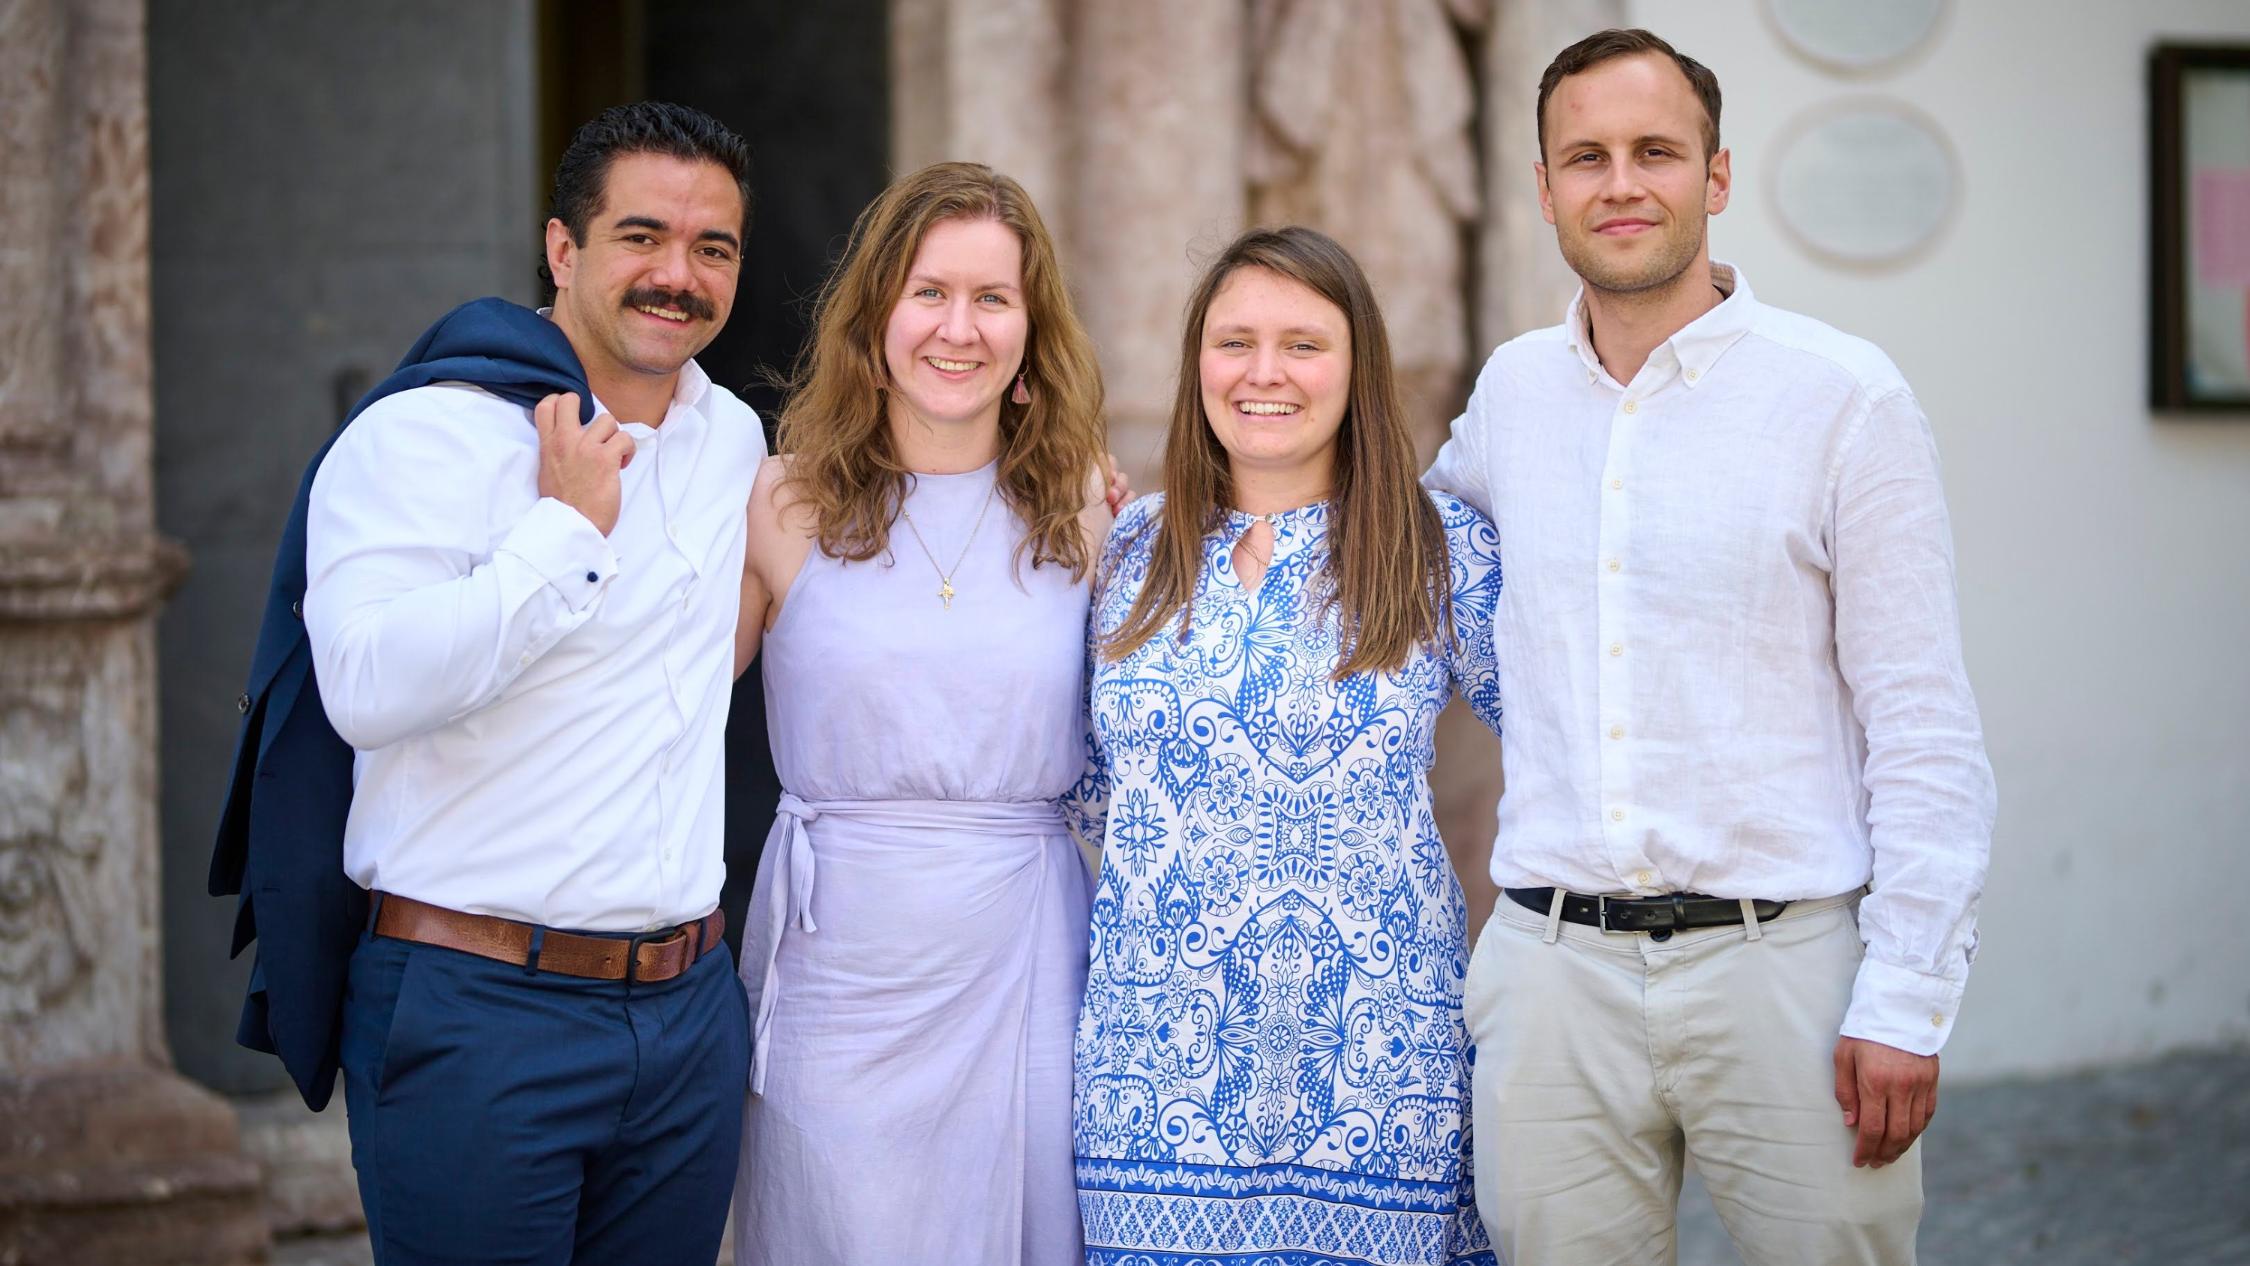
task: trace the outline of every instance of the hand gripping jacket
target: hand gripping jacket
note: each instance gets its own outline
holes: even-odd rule
[[[278,1055],[310,1109],[321,1110],[331,1096],[338,1070],[342,1003],[349,962],[367,915],[367,895],[343,871],[342,844],[351,797],[354,751],[336,734],[322,708],[303,619],[309,492],[333,436],[306,468],[283,534],[245,693],[239,701],[244,717],[208,881],[211,895],[240,894],[231,954],[257,941],[257,955],[236,1037],[245,1047]],[[419,338],[394,372],[356,404],[337,433],[380,398],[440,382],[468,382],[527,408],[553,392],[578,393],[582,425],[593,417],[593,402],[580,362],[561,330],[537,312],[495,297],[456,307]]]

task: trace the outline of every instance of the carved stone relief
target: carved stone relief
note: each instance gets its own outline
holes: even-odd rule
[[[1427,456],[1460,404],[1471,353],[1468,324],[1467,232],[1482,209],[1474,131],[1477,97],[1466,40],[1484,22],[1484,5],[1474,0],[1374,0],[1346,5],[1315,0],[1256,0],[1252,20],[1252,125],[1246,163],[1254,222],[1314,224],[1350,248],[1374,285],[1388,325],[1394,359]]]
[[[88,775],[81,732],[65,682],[32,678],[0,665],[0,1021],[28,1020],[82,982],[94,958],[94,862],[102,840],[85,817]]]

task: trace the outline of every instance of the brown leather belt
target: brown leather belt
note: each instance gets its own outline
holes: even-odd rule
[[[688,970],[702,954],[722,946],[725,923],[723,909],[699,920],[627,938],[593,937],[545,929],[534,965],[531,951],[537,926],[492,916],[463,913],[392,894],[375,893],[379,908],[372,931],[377,935],[455,950],[518,966],[535,965],[537,969],[582,978],[653,983],[673,979]]]

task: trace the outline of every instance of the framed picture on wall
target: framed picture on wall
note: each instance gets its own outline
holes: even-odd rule
[[[2250,411],[2250,45],[2163,45],[2151,52],[2153,237],[2152,402],[2156,409]]]

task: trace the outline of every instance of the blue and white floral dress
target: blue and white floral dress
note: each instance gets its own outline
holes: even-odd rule
[[[1338,620],[1325,594],[1329,512],[1324,503],[1274,516],[1273,560],[1255,591],[1235,576],[1231,549],[1254,518],[1235,513],[1207,537],[1188,640],[1166,629],[1119,662],[1093,663],[1089,774],[1073,797],[1083,833],[1104,846],[1092,917],[1090,970],[1075,1045],[1076,1172],[1090,1266],[1488,1263],[1494,1260],[1472,1202],[1466,1108],[1470,1057],[1461,1008],[1466,961],[1464,901],[1435,824],[1427,778],[1437,714],[1458,693],[1497,731],[1501,717],[1491,625],[1502,577],[1493,525],[1458,499],[1434,493],[1452,556],[1453,646],[1418,649],[1399,670],[1330,680],[1343,654]],[[1096,641],[1121,624],[1148,576],[1161,496],[1128,505],[1108,540],[1092,633]]]

